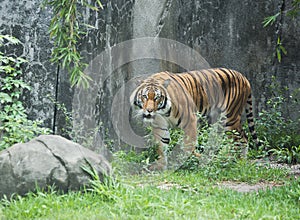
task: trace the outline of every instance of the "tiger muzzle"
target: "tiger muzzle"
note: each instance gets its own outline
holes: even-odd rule
[[[143,115],[144,120],[145,119],[152,119],[154,116],[152,114],[148,113],[149,114],[145,113]]]

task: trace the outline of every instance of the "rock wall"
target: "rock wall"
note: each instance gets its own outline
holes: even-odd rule
[[[29,61],[28,65],[24,68],[24,78],[33,88],[30,93],[24,94],[26,98],[26,105],[29,113],[32,118],[43,120],[47,126],[51,127],[53,120],[53,115],[54,105],[47,96],[49,95],[54,97],[55,93],[56,79],[56,73],[57,67],[50,62],[52,46],[49,39],[48,30],[49,24],[52,14],[47,10],[42,10],[41,5],[42,1],[17,1],[1,0],[0,5],[0,34],[9,34],[19,39],[23,43],[6,52],[13,55],[25,57]]]
[[[56,133],[65,133],[64,129],[68,126],[62,111],[55,111],[53,100],[57,93],[58,103],[63,103],[68,111],[74,111],[72,117],[79,119],[73,128],[82,136],[82,141],[87,141],[87,132],[91,136],[93,148],[97,148],[94,138],[101,144],[108,134],[117,133],[122,127],[113,122],[127,123],[121,120],[128,109],[123,105],[116,110],[116,100],[120,103],[127,102],[129,91],[132,84],[128,83],[132,77],[164,70],[179,71],[187,69],[208,67],[226,67],[238,70],[248,77],[252,85],[256,112],[265,107],[265,103],[271,94],[269,87],[273,74],[283,87],[291,88],[284,93],[288,98],[292,91],[299,88],[300,58],[299,48],[300,40],[300,15],[295,21],[285,15],[273,25],[266,28],[261,27],[264,17],[276,14],[281,9],[289,9],[291,0],[240,1],[236,0],[221,1],[193,0],[188,1],[174,0],[122,0],[102,1],[105,8],[98,13],[87,10],[83,11],[85,21],[96,28],[91,29],[82,40],[79,47],[83,54],[86,62],[90,64],[87,71],[94,79],[89,89],[85,91],[79,88],[70,88],[67,75],[61,68],[49,62],[52,46],[48,33],[49,24],[52,14],[48,8],[41,9],[42,0],[17,1],[13,0],[2,0],[0,6],[0,33],[5,34],[11,34],[17,37],[22,41],[22,45],[9,52],[24,56],[30,61],[24,72],[24,78],[33,88],[29,94],[24,94],[28,111],[31,118],[45,120],[45,125],[54,129]],[[276,43],[279,35],[288,53],[279,64],[274,56]],[[291,104],[287,102],[286,114],[294,116],[299,115],[299,107],[288,108]],[[182,52],[181,48],[191,48],[188,53]],[[165,38],[171,40],[167,42],[160,40]],[[187,65],[187,60],[193,60]],[[142,38],[146,41],[135,40]]]

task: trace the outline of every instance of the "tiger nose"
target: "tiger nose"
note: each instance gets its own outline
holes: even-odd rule
[[[147,108],[147,110],[146,108],[147,112],[151,113],[152,111],[153,113],[153,108]]]

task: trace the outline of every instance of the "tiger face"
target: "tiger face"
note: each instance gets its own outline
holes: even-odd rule
[[[169,111],[170,114],[171,105],[171,101],[169,96],[165,87],[160,85],[153,81],[154,82],[145,82],[140,85],[133,93],[131,97],[131,102],[135,107],[136,112],[137,110],[137,114],[142,116],[144,122],[153,122],[157,115],[164,115],[168,114]]]

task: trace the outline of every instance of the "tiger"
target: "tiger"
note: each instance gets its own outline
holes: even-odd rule
[[[158,144],[157,154],[158,158],[153,169],[166,169],[167,162],[164,150],[170,142],[170,135],[169,128],[178,127],[184,131],[184,136],[183,140],[184,146],[184,150],[199,157],[199,153],[196,152],[197,140],[197,127],[198,119],[197,114],[206,117],[209,124],[215,123],[220,116],[222,116],[222,121],[225,131],[235,131],[242,135],[245,140],[246,138],[242,129],[242,125],[241,120],[243,111],[246,110],[246,116],[250,133],[257,146],[259,144],[255,130],[252,103],[251,87],[247,78],[237,71],[225,68],[213,68],[179,73],[164,72],[154,73],[142,81],[134,90],[130,96],[130,105],[134,110],[136,115],[142,116],[143,121],[151,124],[153,136]]]

